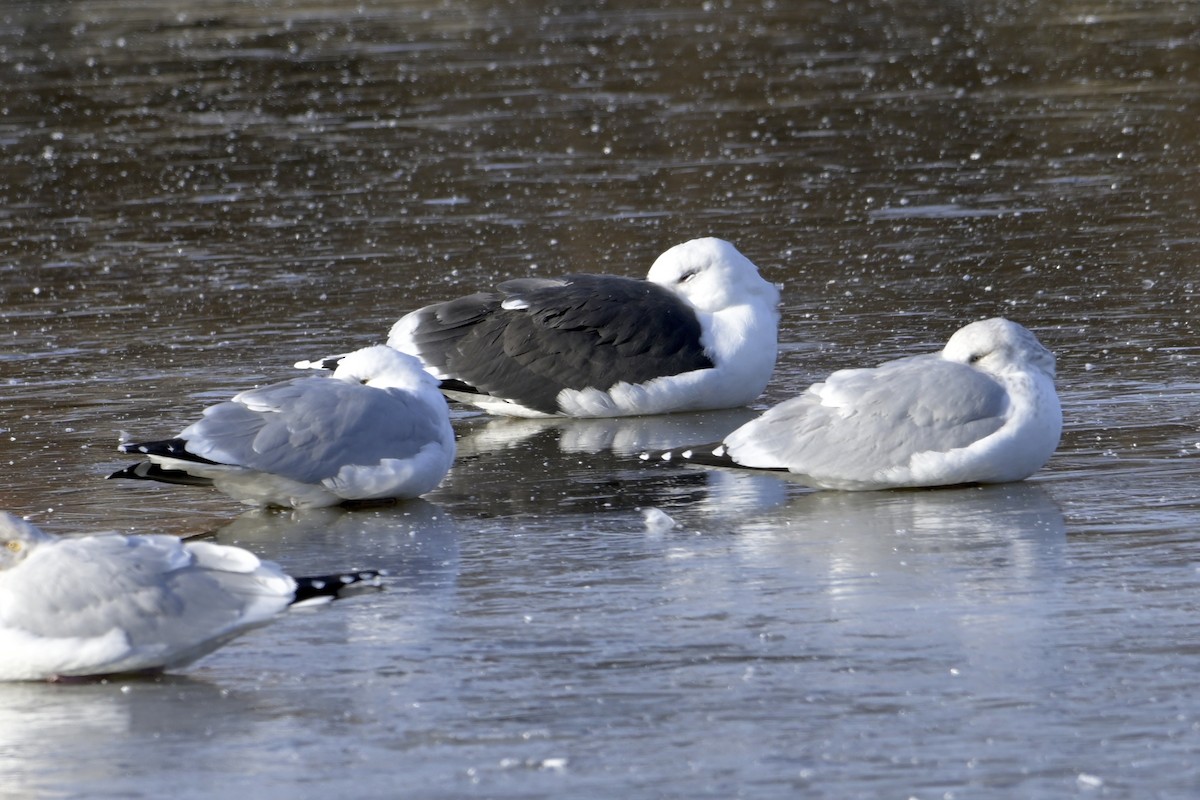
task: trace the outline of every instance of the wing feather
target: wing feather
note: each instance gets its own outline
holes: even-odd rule
[[[420,397],[398,389],[376,389],[333,378],[302,378],[240,394],[235,400],[209,407],[201,419],[180,433],[190,451],[218,463],[233,464],[313,485],[333,476],[346,465],[372,466],[385,459],[406,459],[419,452],[426,443],[442,440],[440,417],[431,412]]]
[[[2,590],[11,602],[0,603],[2,626],[44,639],[105,640],[115,629],[124,635],[130,654],[147,647],[161,654],[193,648],[200,642],[226,637],[268,620],[288,606],[294,592],[294,582],[271,564],[251,564],[227,557],[222,546],[206,544],[199,558],[193,548],[174,537],[155,535],[70,537],[41,546],[5,578]]]
[[[1003,387],[986,374],[936,356],[919,356],[890,362],[873,369],[845,370],[833,373],[825,382],[813,385],[800,396],[777,406],[726,438],[729,454],[743,466],[787,469],[795,473],[856,479],[872,474],[907,465],[915,455],[924,452],[943,452],[967,446],[1001,428],[1009,403]]]
[[[558,413],[557,397],[563,389],[607,389],[620,382],[639,384],[658,377],[713,367],[713,362],[701,344],[701,325],[692,307],[670,291],[649,281],[610,276],[573,275],[558,279],[516,279],[499,284],[496,292],[477,294],[418,310],[400,321],[393,333],[392,345],[413,350],[438,376],[463,382],[483,393],[512,400],[543,413]]]

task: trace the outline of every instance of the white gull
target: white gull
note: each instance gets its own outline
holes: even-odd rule
[[[995,318],[972,323],[955,332],[941,352],[898,359],[873,368],[841,370],[727,435],[721,442],[641,455],[643,459],[675,460],[720,467],[781,471],[809,486],[828,489],[865,490],[1018,481],[1044,466],[1058,445],[1062,424],[1061,406],[1054,387],[1055,358],[1028,329],[1010,320]]]
[[[274,563],[261,561],[247,550],[200,541],[188,542],[166,535],[122,535],[54,536],[11,514],[0,511],[0,680],[49,680],[164,671],[184,667],[253,628],[267,624],[293,604],[329,601],[351,585],[378,584],[379,573],[370,571],[308,578],[291,578]]]
[[[452,464],[456,447],[446,404],[436,384],[414,358],[380,344],[342,356],[332,375],[322,373],[241,392],[228,401],[206,408],[201,419],[170,440],[122,444],[122,452],[145,455],[147,460],[109,476],[183,484],[210,484],[245,504],[304,508],[334,505],[339,503],[416,497],[437,487]]]

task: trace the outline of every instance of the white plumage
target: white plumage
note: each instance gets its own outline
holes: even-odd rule
[[[200,541],[185,543],[173,536],[108,534],[77,537],[56,537],[11,514],[0,511],[0,680],[40,680],[168,670],[184,667],[249,630],[268,623],[296,601],[300,585],[273,563],[261,561],[247,550]],[[359,577],[349,576],[321,591],[330,598]]]
[[[898,359],[873,368],[841,370],[732,432],[719,443],[680,448],[642,457],[686,461],[724,467],[785,471],[801,482],[817,488],[859,490],[1006,482],[1024,479],[1043,466],[1058,446],[1062,424],[1061,408],[1054,386],[1055,358],[1029,330],[1007,319],[997,318],[971,323],[955,333],[941,352]]]
[[[436,488],[452,464],[456,447],[446,404],[434,381],[412,357],[381,345],[342,356],[334,373],[299,378],[246,391],[204,410],[203,417],[171,440],[123,444],[122,452],[145,455],[148,460],[109,476],[185,484],[208,483],[246,504],[291,507],[319,507],[354,501],[415,497]]]

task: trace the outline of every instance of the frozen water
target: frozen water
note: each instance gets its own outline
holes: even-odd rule
[[[280,2],[16,2],[0,13],[0,158],[6,185],[0,216],[0,434],[5,506],[50,530],[152,529],[242,545],[296,573],[379,566],[394,573],[386,590],[278,621],[165,680],[66,686],[0,685],[0,796],[355,797],[1058,797],[1192,797],[1200,783],[1200,667],[1194,647],[1199,557],[1195,197],[1200,74],[1192,6],[1098,4],[1084,15],[1042,2],[998,12],[950,3],[597,4]],[[426,500],[371,511],[245,512],[219,493],[103,482],[124,461],[114,449],[120,429],[178,430],[206,406],[245,388],[290,377],[296,355],[342,352],[381,341],[400,312],[509,277],[579,269],[639,276],[667,245],[703,234],[729,239],[783,289],[780,362],[759,408],[784,400],[836,367],[934,349],[966,321],[1004,315],[1030,327],[1056,355],[1066,431],[1056,456],[1028,482],[998,487],[853,495],[814,493],[767,478],[642,465],[636,451],[720,439],[753,412],[701,420],[508,425],[454,410],[461,454],[444,484]],[[650,537],[640,509],[658,508],[681,525]]]

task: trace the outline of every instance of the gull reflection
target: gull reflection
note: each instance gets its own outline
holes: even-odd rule
[[[800,495],[782,508],[746,522],[738,528],[737,549],[749,563],[768,564],[799,576],[810,604],[827,623],[809,630],[814,642],[864,659],[929,658],[932,670],[972,670],[977,676],[1002,671],[1034,672],[1054,678],[1053,616],[1064,569],[1065,523],[1062,511],[1049,493],[1035,483],[1025,482],[992,486],[937,490],[860,493],[817,492]],[[912,652],[919,642],[923,653]]]
[[[605,419],[521,419],[480,417],[459,421],[458,459],[441,487],[428,498],[453,508],[458,516],[540,516],[568,514],[594,515],[656,507],[666,510],[697,505],[729,511],[733,502],[743,510],[758,510],[778,503],[787,490],[763,482],[698,470],[649,469],[636,455],[645,449],[673,446],[684,442],[715,441],[756,414],[747,408],[719,412]],[[772,497],[766,501],[759,497],[764,492]]]
[[[1009,580],[1055,573],[1066,534],[1063,513],[1049,493],[1035,484],[1024,482],[986,487],[861,493],[831,492],[802,493],[776,512],[747,521],[739,528],[741,549],[749,556],[800,561],[805,569],[818,568],[832,596],[857,594],[859,585],[878,581],[881,575],[899,582],[911,580],[916,590],[929,595],[966,592],[990,579],[989,571],[1003,567]],[[953,570],[954,575],[935,575],[944,570]]]
[[[474,417],[459,426],[458,458],[531,445],[541,449],[556,449],[560,452],[593,454],[604,452],[634,456],[645,450],[667,449],[697,442],[715,442],[759,414],[745,407],[707,412],[597,419],[580,419],[560,418],[538,419]]]
[[[214,531],[218,542],[242,545],[258,555],[314,574],[352,568],[381,568],[416,585],[428,580],[437,581],[454,571],[458,555],[457,526],[448,513],[437,505],[421,500],[412,500],[392,505],[348,511],[339,507],[296,510],[253,509]]]
[[[408,649],[430,640],[456,603],[459,568],[459,538],[456,524],[440,506],[421,500],[411,500],[391,506],[351,511],[339,508],[291,510],[250,510],[216,531],[218,541],[238,544],[289,567],[318,573],[358,567],[387,570],[383,591],[356,597],[307,634],[331,645],[331,652],[342,646],[354,646],[359,667],[387,670],[403,659]],[[266,645],[286,652],[293,644],[281,636]]]
[[[132,757],[131,742],[153,742],[165,739],[198,743],[236,740],[250,735],[272,718],[260,703],[208,683],[181,676],[167,676],[156,679],[72,684],[20,683],[0,684],[0,793],[7,797],[81,796],[101,785],[115,796],[123,793],[119,782],[125,781],[128,795],[138,794],[148,775],[171,769],[170,764]],[[280,727],[290,725],[281,714]]]

